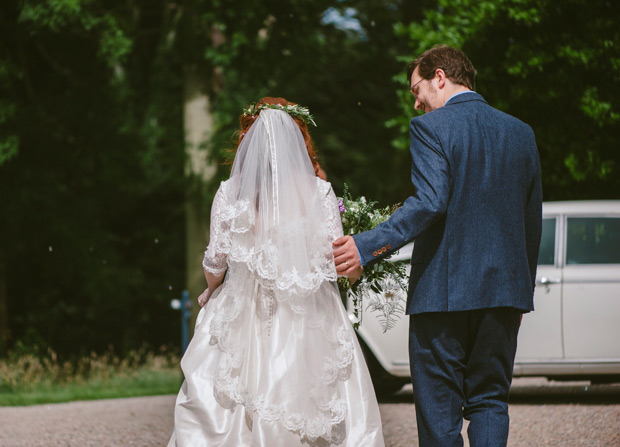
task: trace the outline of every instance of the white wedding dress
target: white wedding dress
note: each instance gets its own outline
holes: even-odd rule
[[[337,201],[330,184],[315,177],[299,130],[288,114],[275,110],[263,110],[240,145],[229,180],[222,183],[212,204],[210,241],[203,263],[205,270],[217,274],[226,272],[226,278],[199,313],[193,337],[181,362],[185,380],[178,395],[174,415],[175,428],[168,447],[282,447],[311,446],[380,447],[384,445],[380,415],[371,380],[359,345],[340,298],[330,242],[342,235]]]

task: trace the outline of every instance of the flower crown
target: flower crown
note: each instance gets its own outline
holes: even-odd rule
[[[262,109],[274,109],[283,111],[294,117],[299,118],[307,124],[311,124],[317,127],[313,117],[310,113],[308,108],[296,104],[294,105],[290,104],[286,105],[276,104],[271,104],[263,103],[259,105],[252,103],[247,109],[243,109],[243,116],[255,116],[259,114]]]

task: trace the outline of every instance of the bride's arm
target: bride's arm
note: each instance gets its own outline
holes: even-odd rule
[[[225,276],[225,272],[220,274],[214,274],[207,271],[203,269],[204,274],[208,285],[208,287],[198,298],[198,302],[201,307],[204,307],[210,298],[212,292],[218,288],[221,284]]]
[[[212,294],[220,285],[224,279],[227,268],[227,260],[228,252],[227,248],[230,244],[230,235],[227,221],[223,218],[222,213],[225,206],[225,195],[223,191],[224,184],[223,182],[215,195],[211,211],[210,240],[202,262],[203,270],[207,283],[208,287],[200,296],[198,300],[201,306],[204,306]]]
[[[343,235],[343,230],[339,208],[338,200],[330,184],[326,182],[323,184],[320,183],[322,188],[326,188],[327,190],[324,201],[326,213],[326,221],[329,234],[332,241],[341,238]],[[363,270],[362,266],[360,264],[359,268],[347,275],[348,278],[352,284],[354,283],[362,276]]]
[[[225,272],[217,275],[212,273],[205,270],[203,270],[208,285],[209,291],[213,291],[218,288],[221,284],[225,276]],[[210,297],[210,292],[209,295]]]

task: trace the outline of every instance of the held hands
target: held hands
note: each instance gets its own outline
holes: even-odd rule
[[[333,243],[333,254],[337,272],[339,276],[347,276],[353,284],[362,274],[363,268],[360,261],[358,251],[354,239],[350,236],[344,236],[337,239]]]
[[[211,295],[209,288],[207,288],[198,298],[198,302],[201,307],[204,307],[208,301]]]

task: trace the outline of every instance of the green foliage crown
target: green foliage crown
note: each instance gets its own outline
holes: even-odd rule
[[[317,127],[313,117],[310,113],[308,108],[296,104],[294,105],[290,104],[286,105],[276,104],[269,104],[265,103],[258,105],[252,103],[247,109],[243,109],[243,116],[255,116],[259,114],[261,110],[268,109],[274,109],[283,111],[294,117],[299,118],[307,124],[311,124]]]

